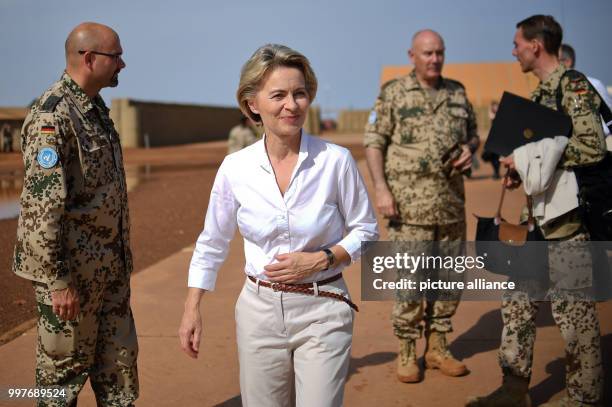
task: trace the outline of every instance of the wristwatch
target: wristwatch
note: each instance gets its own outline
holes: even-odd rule
[[[335,261],[335,256],[331,250],[327,248],[326,248],[322,251],[326,254],[327,258],[327,267],[322,271],[325,271],[331,268]]]

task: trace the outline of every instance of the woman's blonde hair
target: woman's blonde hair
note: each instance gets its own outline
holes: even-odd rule
[[[304,76],[306,90],[308,94],[310,101],[314,100],[317,90],[317,80],[315,75],[307,58],[300,53],[286,46],[275,44],[268,44],[258,48],[255,52],[243,66],[241,70],[240,82],[236,95],[239,106],[243,113],[256,123],[260,123],[261,119],[260,115],[252,112],[247,103],[254,98],[265,78],[277,67],[290,67],[299,69]]]

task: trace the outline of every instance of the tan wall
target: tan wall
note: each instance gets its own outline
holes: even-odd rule
[[[306,132],[310,134],[316,135],[320,134],[321,124],[321,111],[319,106],[314,105],[310,107],[303,127]]]
[[[125,147],[145,147],[145,135],[148,135],[150,147],[173,145],[220,140],[226,139],[231,128],[238,124],[241,114],[239,108],[196,105],[170,104],[165,103],[138,101],[129,99],[114,99],[112,103],[111,116],[121,137],[122,143]],[[309,110],[304,127],[306,131],[312,134],[320,134],[320,110],[316,105]]]
[[[339,112],[337,120],[337,131],[341,133],[363,133],[365,125],[369,116],[370,112],[369,110],[343,110]]]
[[[527,98],[531,91],[537,86],[538,80],[533,74],[524,74],[517,62],[490,62],[484,63],[444,64],[443,76],[462,82],[465,87],[469,98],[475,106],[488,106],[492,100],[499,100],[505,90]],[[382,71],[380,81],[381,85],[392,79],[408,74],[412,68],[410,64],[400,66],[385,66]]]
[[[191,143],[226,139],[230,129],[238,123],[241,115],[239,108],[173,104],[138,101],[127,99],[114,99],[112,103],[111,116],[120,135],[124,146],[129,147],[141,147],[145,145],[145,135],[148,135],[149,145],[153,147]]]
[[[526,98],[534,90],[538,82],[537,78],[531,74],[525,74],[521,71],[520,66],[517,62],[491,62],[485,63],[445,64],[442,74],[448,78],[460,81],[465,86],[468,97],[474,106],[476,112],[479,128],[487,130],[490,126],[487,110],[492,100],[499,101],[504,91],[508,91]],[[392,79],[408,74],[412,69],[412,65],[403,65],[401,66],[385,66],[382,71],[380,81],[381,85]]]
[[[148,135],[150,147],[174,145],[219,140],[228,138],[229,130],[239,122],[241,114],[238,108],[149,102],[129,99],[113,99],[110,115],[121,138],[123,147],[145,147],[145,135]],[[20,130],[28,108],[0,108],[0,129],[5,122],[13,127],[13,150],[18,150],[20,146]],[[311,105],[303,128],[310,134],[320,134],[321,118],[320,107]],[[0,147],[3,140],[0,134]]]
[[[10,126],[12,137],[12,151],[21,151],[21,128],[23,125],[24,119],[13,120],[15,119],[5,120],[0,118],[0,147],[4,146],[4,138],[2,130],[5,125]]]
[[[337,122],[337,133],[363,133],[367,121],[371,110],[346,110],[339,112]],[[486,106],[475,106],[474,109],[478,124],[480,130],[488,131],[490,127],[491,123],[488,112],[490,107]]]
[[[20,151],[21,147],[21,138],[20,134],[23,123],[29,111],[29,107],[0,107],[0,131],[7,125],[10,127],[12,136],[12,151]],[[3,146],[4,141],[3,138],[3,134],[0,132],[0,146]]]
[[[339,112],[337,120],[337,133],[363,133],[367,121],[371,110],[344,110]],[[487,131],[490,127],[491,121],[488,112],[490,106],[486,105],[484,106],[474,106],[474,109],[478,124],[479,130],[483,130]]]

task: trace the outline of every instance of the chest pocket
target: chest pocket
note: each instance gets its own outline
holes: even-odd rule
[[[466,142],[467,136],[467,130],[468,120],[469,114],[466,106],[461,104],[457,104],[449,103],[448,107],[449,121],[451,132],[452,142]]]
[[[415,105],[413,106],[403,106],[397,110],[397,125],[394,132],[394,140],[395,144],[406,145],[421,143],[429,139],[428,128],[427,123],[431,120],[431,116],[427,114],[424,108],[420,105]]]
[[[79,140],[81,147],[81,162],[83,170],[83,175],[86,187],[91,188],[96,188],[108,184],[114,180],[116,176],[116,171],[113,156],[113,149],[111,144],[105,137],[96,135],[87,136]]]

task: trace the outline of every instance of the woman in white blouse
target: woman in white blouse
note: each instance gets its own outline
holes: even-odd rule
[[[363,181],[348,150],[307,134],[302,129],[308,109],[316,94],[317,81],[308,60],[298,52],[282,45],[266,45],[257,50],[242,68],[237,97],[241,110],[255,122],[263,125],[265,132],[263,139],[242,150],[227,156],[219,168],[211,193],[203,231],[197,241],[189,271],[189,290],[179,333],[182,349],[192,357],[197,358],[202,327],[199,305],[203,293],[214,289],[217,273],[227,254],[229,245],[237,226],[244,239],[246,281],[236,305],[236,318],[242,400],[244,406],[290,406],[294,396],[297,406],[341,406],[350,356],[354,311],[341,273],[346,264],[359,258],[362,241],[372,241],[378,238],[377,224]]]

